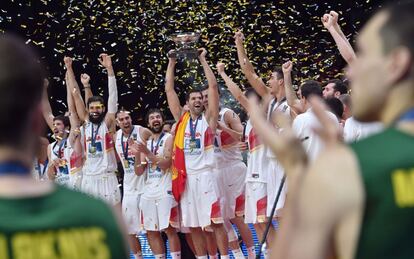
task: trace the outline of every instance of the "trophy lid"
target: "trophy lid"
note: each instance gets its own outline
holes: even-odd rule
[[[178,32],[173,34],[169,37],[176,43],[189,43],[198,41],[200,34],[199,32]]]

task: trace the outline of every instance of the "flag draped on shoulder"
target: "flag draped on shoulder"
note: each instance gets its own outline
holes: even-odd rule
[[[172,191],[175,199],[178,203],[183,192],[184,192],[187,175],[185,164],[184,143],[185,131],[190,118],[190,113],[186,111],[182,116],[178,122],[176,128],[174,142],[173,152],[172,173]]]

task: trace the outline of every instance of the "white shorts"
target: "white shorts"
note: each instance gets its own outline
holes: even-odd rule
[[[145,197],[141,197],[140,206],[142,215],[143,225],[144,230],[149,231],[161,231],[169,227],[170,223],[174,228],[179,228],[178,206],[173,196],[167,196],[160,199],[146,199]]]
[[[141,215],[139,207],[139,205],[141,194],[136,192],[125,192],[123,197],[122,204],[122,214],[127,227],[128,233],[130,235],[138,234],[142,229]]]
[[[275,160],[271,159],[268,165],[268,174],[267,195],[268,199],[267,204],[268,204],[266,214],[267,217],[270,217],[271,211],[277,195],[282,179],[284,174],[284,170],[280,163]],[[278,216],[276,211],[284,207],[286,197],[287,187],[286,181],[283,187],[275,210],[274,217]]]
[[[95,197],[102,199],[111,205],[115,205],[121,201],[121,197],[120,190],[118,187],[118,181],[116,176],[114,172],[105,172],[100,174],[94,175],[88,175],[84,174],[83,177],[80,190]]]
[[[245,203],[245,223],[250,223],[254,224],[258,223],[262,223],[266,221],[267,195],[267,184],[260,182],[246,182],[246,189],[245,194],[246,198]]]
[[[223,217],[226,219],[231,219],[236,217],[240,217],[244,215],[245,195],[245,182],[247,169],[245,165],[242,161],[238,161],[235,163],[233,163],[228,166],[224,167],[217,168],[218,173],[217,183],[219,187],[220,192],[220,196],[223,197],[222,208]]]
[[[215,178],[212,170],[207,171],[202,171],[196,174],[188,174],[187,177],[185,189],[182,195],[180,203],[182,220],[182,225],[185,227],[204,227],[208,226],[212,223],[223,223],[223,219],[221,213],[220,202],[214,186],[215,182]]]

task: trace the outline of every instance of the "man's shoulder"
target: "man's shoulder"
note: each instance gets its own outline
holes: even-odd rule
[[[79,210],[76,212],[81,212],[86,213],[89,211],[93,212],[98,211],[103,212],[101,211],[106,211],[110,212],[109,206],[103,201],[78,191],[73,190],[66,187],[57,185],[56,193],[59,194],[55,199],[62,200],[67,207],[73,207],[70,209]]]

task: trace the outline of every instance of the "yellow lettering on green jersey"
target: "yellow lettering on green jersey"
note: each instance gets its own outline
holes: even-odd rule
[[[409,170],[397,170],[393,172],[391,176],[394,194],[395,202],[399,208],[410,207],[414,207],[414,169]]]
[[[9,258],[8,251],[7,239],[6,238],[4,235],[0,234],[0,258],[4,259],[8,259]]]

